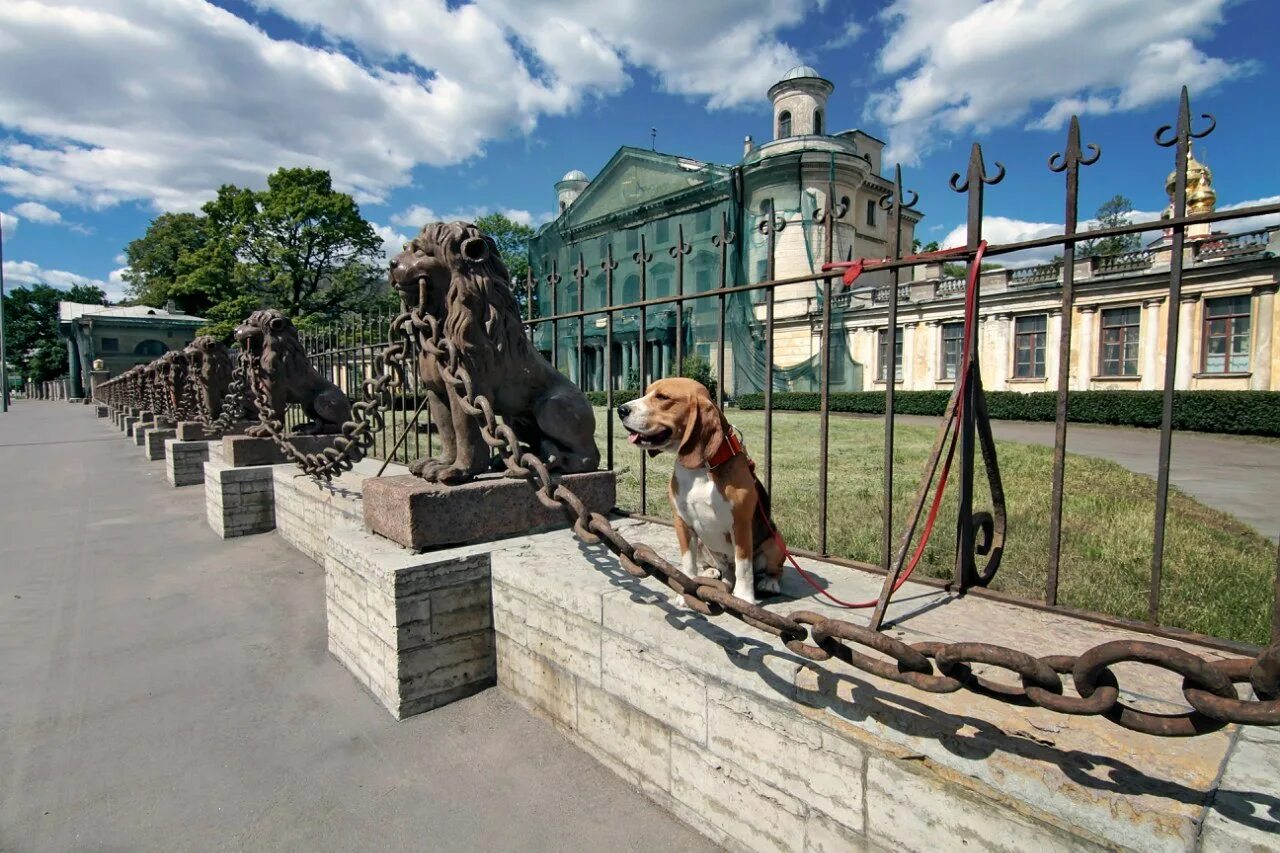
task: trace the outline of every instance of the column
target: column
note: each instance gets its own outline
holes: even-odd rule
[[[914,369],[915,349],[915,324],[903,324],[901,328],[903,357],[902,356],[903,372],[902,390],[912,390],[917,387],[915,383]]]
[[[1161,345],[1164,335],[1160,322],[1160,306],[1164,301],[1164,296],[1144,300],[1143,306],[1145,314],[1142,333],[1142,376],[1140,388],[1144,390],[1155,390],[1161,388],[1163,381],[1163,360],[1161,356]]]
[[[991,390],[1006,390],[1012,371],[1010,361],[1011,339],[1010,328],[1013,320],[1009,314],[990,315],[988,327],[992,350],[993,363]]]
[[[918,344],[923,357],[923,365],[919,378],[919,383],[916,387],[922,390],[935,390],[937,375],[940,359],[940,321],[935,319],[919,323],[916,332]]]
[[[1060,309],[1049,309],[1048,314],[1046,336],[1046,388],[1052,391],[1057,389],[1059,372],[1061,368],[1059,361],[1062,332],[1062,313]]]
[[[1076,390],[1088,390],[1094,373],[1095,351],[1094,333],[1097,316],[1097,306],[1080,306],[1079,333],[1076,337],[1079,343],[1074,349],[1076,368],[1075,382],[1072,387]]]
[[[659,365],[657,375],[659,377],[667,377],[670,373],[670,357],[671,343],[664,341],[660,343],[659,358]]]
[[[1198,294],[1181,297],[1179,308],[1179,332],[1176,356],[1175,390],[1189,390],[1193,373],[1192,356],[1194,338],[1198,331],[1195,325],[1195,308],[1200,296]]]
[[[1251,390],[1271,390],[1273,350],[1273,331],[1275,323],[1275,298],[1277,291],[1277,286],[1273,284],[1257,290],[1257,310],[1253,319],[1253,347],[1250,366],[1252,373],[1249,386]]]
[[[605,391],[604,376],[605,352],[602,345],[593,348],[593,388],[598,391]]]
[[[621,342],[619,346],[621,358],[621,372],[619,378],[621,385],[625,387],[631,368],[631,362],[630,345],[626,342]]]
[[[72,396],[81,396],[80,389],[81,384],[79,348],[74,331],[66,338],[68,352],[69,384]]]

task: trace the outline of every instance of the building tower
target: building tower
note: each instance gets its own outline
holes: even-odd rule
[[[811,66],[795,66],[768,90],[768,96],[774,105],[774,140],[796,136],[823,135],[827,133],[826,109],[828,96],[834,91],[834,85],[823,77]]]
[[[1196,159],[1189,149],[1188,154],[1186,199],[1188,216],[1214,212],[1216,205],[1216,192],[1212,185],[1212,171]],[[1174,215],[1173,202],[1176,186],[1176,170],[1168,174],[1165,187],[1170,203],[1162,214],[1162,219],[1169,219]],[[1197,223],[1187,227],[1186,234],[1188,239],[1203,239],[1211,235],[1211,225],[1207,223]]]
[[[576,169],[568,172],[555,185],[558,201],[557,213],[562,213],[577,199],[590,183],[586,174]]]

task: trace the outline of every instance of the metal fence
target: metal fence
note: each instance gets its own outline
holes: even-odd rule
[[[830,474],[832,310],[848,266],[833,258],[834,230],[848,209],[831,184],[824,204],[812,213],[815,226],[824,232],[825,264],[819,273],[776,279],[776,233],[786,225],[770,212],[738,226],[763,236],[767,247],[765,280],[746,284],[736,277],[742,265],[730,258],[736,235],[730,217],[723,214],[711,241],[720,253],[713,287],[690,294],[681,274],[674,293],[651,299],[647,292],[648,268],[654,252],[667,252],[677,259],[685,252],[683,232],[674,247],[648,245],[641,234],[637,251],[616,253],[612,244],[602,248],[603,303],[583,309],[587,274],[581,256],[572,271],[578,293],[571,310],[562,311],[555,298],[562,276],[553,264],[545,282],[529,277],[524,283],[530,335],[548,326],[556,342],[561,328],[576,329],[577,357],[559,366],[583,388],[598,388],[603,375],[603,437],[608,468],[633,465],[639,469],[639,500],[619,511],[652,519],[645,453],[635,452],[633,464],[615,453],[613,406],[625,380],[615,363],[614,326],[624,314],[638,322],[638,357],[631,357],[641,389],[664,371],[677,373],[682,353],[677,350],[675,361],[650,357],[646,323],[658,311],[673,312],[679,323],[686,302],[709,299],[716,307],[715,376],[726,377],[726,299],[749,292],[757,296],[752,332],[763,352],[763,428],[761,445],[751,448],[762,481],[771,490],[775,479],[774,354],[777,291],[787,286],[810,283],[820,287],[820,406],[818,412],[816,547],[798,554],[887,575],[886,586],[894,582],[920,524],[923,497],[905,524],[894,518],[896,416],[894,382],[885,382],[884,454],[879,561],[854,561],[831,554],[829,531],[832,517],[864,512],[864,507],[832,505]],[[1064,321],[1058,345],[1057,398],[1050,489],[1049,530],[1043,594],[1033,599],[985,588],[999,566],[999,543],[991,541],[1003,513],[995,451],[985,420],[976,320],[966,331],[974,356],[958,402],[958,457],[954,471],[959,493],[954,567],[950,579],[922,578],[924,582],[1169,637],[1191,637],[1219,648],[1239,650],[1243,644],[1203,637],[1162,624],[1161,595],[1166,555],[1177,342],[1181,334],[1179,310],[1167,311],[1161,423],[1155,453],[1157,464],[1145,620],[1131,620],[1065,606],[1059,600],[1069,403],[1068,388],[1073,324]],[[1079,170],[1096,162],[1102,152],[1093,144],[1082,146],[1078,122],[1072,118],[1065,148],[1049,157],[1049,168],[1065,179],[1063,233],[1009,244],[986,245],[982,234],[986,188],[1000,183],[1006,172],[1000,163],[990,172],[979,144],[973,144],[965,173],[952,175],[951,190],[967,196],[967,244],[945,253],[947,261],[966,264],[970,278],[942,280],[938,292],[964,293],[975,314],[981,301],[980,261],[1033,249],[1060,248],[1063,259],[1050,272],[1060,281],[1061,312],[1070,319],[1074,302],[1077,241],[1084,239],[1078,220]],[[1190,143],[1214,130],[1214,119],[1203,114],[1204,129],[1195,130],[1185,89],[1175,124],[1157,130],[1155,143],[1174,150],[1176,163],[1172,215],[1156,225],[1172,234],[1167,291],[1169,306],[1179,305],[1189,227],[1280,212],[1279,203],[1190,215],[1186,212]],[[316,330],[302,330],[302,340],[314,363],[356,399],[361,396],[361,381],[376,374],[376,354],[386,345],[390,316],[355,320]],[[896,239],[890,257],[874,263],[881,276],[862,285],[873,303],[887,308],[887,353],[896,351],[898,302],[887,295],[900,292],[903,270],[926,260],[903,250],[900,222],[919,201],[916,193],[903,188],[901,169],[896,170],[895,190],[880,201]],[[392,408],[374,455],[406,461],[432,452],[429,421],[416,396],[404,396]],[[586,323],[604,325],[603,369],[594,374],[582,350]],[[1152,231],[1154,223],[1144,222],[1086,232],[1089,240]],[[1115,270],[1144,268],[1150,258],[1141,251],[1097,262]],[[639,276],[638,299],[617,301],[615,285],[626,271]],[[1276,552],[1272,636],[1280,640],[1280,553]],[[1230,252],[1251,238],[1219,238],[1198,250]],[[978,493],[980,455],[992,493],[983,511]],[[1013,278],[1037,283],[1050,270],[1034,268]],[[725,405],[725,381],[717,389],[718,403]],[[550,298],[537,299],[536,290],[546,284]],[[936,469],[941,435],[931,461]],[[877,628],[884,613],[876,612],[872,625]],[[560,361],[554,345],[549,357]],[[539,317],[534,305],[548,309]],[[397,450],[396,438],[408,436]]]

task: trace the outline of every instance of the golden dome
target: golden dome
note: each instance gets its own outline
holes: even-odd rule
[[[1187,165],[1187,213],[1194,214],[1213,211],[1216,203],[1216,192],[1212,186],[1213,175],[1210,169],[1195,158],[1189,149]],[[1170,205],[1162,219],[1172,215],[1172,203],[1176,188],[1177,169],[1168,174],[1165,186],[1166,192],[1170,199]]]

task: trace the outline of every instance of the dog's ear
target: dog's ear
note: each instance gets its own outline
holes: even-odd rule
[[[719,450],[726,439],[726,425],[723,415],[708,396],[696,393],[689,402],[690,415],[678,453],[678,462],[688,468],[698,468],[706,466]]]

